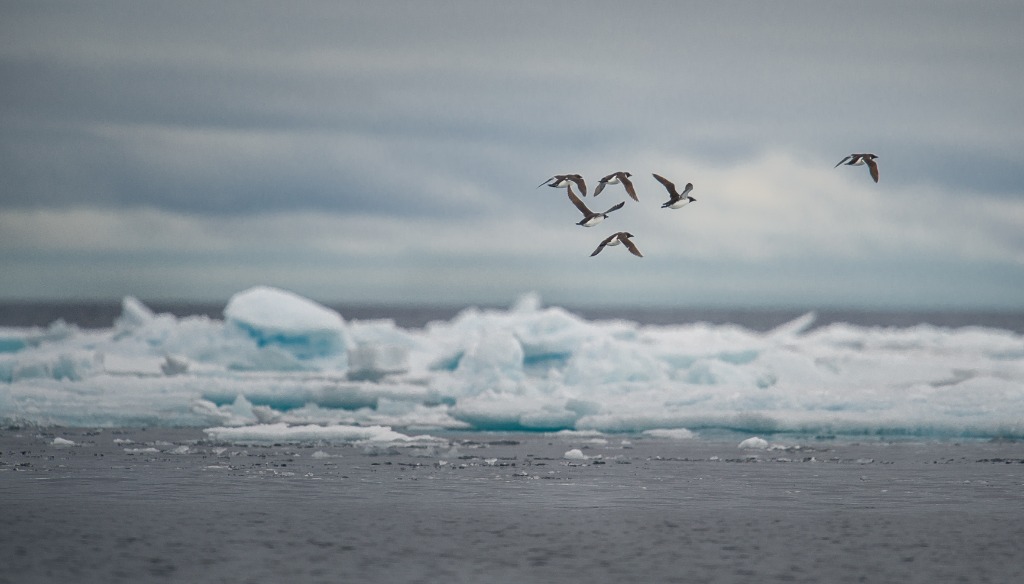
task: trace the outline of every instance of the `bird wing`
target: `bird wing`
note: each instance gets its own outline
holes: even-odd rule
[[[585,196],[587,195],[587,187],[585,181],[582,176],[578,175],[573,175],[566,178],[576,183],[582,195]]]
[[[539,188],[539,186],[543,186],[549,183],[555,179],[556,177],[555,178],[554,176],[549,178],[544,181],[539,185],[535,188]]]
[[[865,157],[864,159],[869,168],[870,173],[875,183],[877,183],[879,179],[879,173],[877,164],[872,158]]]
[[[607,184],[607,177],[606,177],[600,181],[593,194],[594,197],[598,196],[603,190]]]
[[[620,237],[620,240],[632,254],[639,257],[644,257],[634,243],[627,237]]]
[[[655,179],[659,181],[668,191],[670,195],[674,198],[678,197],[675,186],[672,182],[665,178],[657,174],[652,174]]]
[[[853,155],[849,155],[837,163],[834,167],[835,168],[844,163],[853,159]]]
[[[594,214],[572,190],[571,187],[567,187],[567,193],[569,198],[578,209],[583,213],[585,217],[589,217]]]
[[[625,203],[624,201],[615,205],[607,210],[604,214],[606,215],[610,213],[623,207]]]
[[[693,184],[688,182],[683,191],[679,196],[679,198],[683,198],[687,197],[688,193],[693,190]]]
[[[633,183],[626,176],[622,175],[620,179],[627,193],[634,201],[639,202]]]
[[[608,237],[601,241],[598,246],[591,255],[591,258],[601,252],[608,243],[618,235],[616,234]]]

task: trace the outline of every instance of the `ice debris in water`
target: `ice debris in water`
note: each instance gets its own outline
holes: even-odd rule
[[[361,426],[339,425],[322,426],[314,425],[290,426],[283,423],[236,427],[218,427],[205,429],[206,434],[213,440],[242,444],[295,443],[407,443],[439,442],[439,440],[428,435],[410,436],[397,432],[386,426]]]
[[[123,330],[132,330],[146,325],[154,320],[156,316],[151,310],[135,297],[127,296],[122,301],[122,312],[115,322],[115,328]]]
[[[684,428],[677,429],[659,429],[647,430],[642,433],[648,437],[674,439],[678,440],[683,439],[691,439],[696,437],[696,433]]]
[[[232,296],[223,312],[227,322],[245,331],[261,346],[279,346],[299,358],[322,357],[340,355],[351,345],[344,320],[337,312],[290,292],[266,286],[258,286]]]
[[[572,449],[564,453],[564,458],[568,460],[579,461],[586,460],[589,458],[579,449]]]
[[[751,437],[744,440],[739,443],[738,448],[747,449],[759,449],[763,450],[768,448],[768,442],[760,437]]]
[[[409,367],[409,350],[403,346],[394,344],[364,343],[352,348],[348,355],[348,378],[352,380],[378,380],[386,376],[406,372]]]
[[[175,355],[166,355],[164,363],[161,364],[161,371],[167,376],[182,374],[187,372],[189,365],[188,359],[184,357]]]
[[[711,436],[717,428],[754,434],[794,432],[825,434],[1024,437],[1024,337],[1011,331],[973,327],[952,329],[923,325],[906,328],[861,327],[838,322],[814,329],[812,312],[763,333],[732,324],[698,323],[644,326],[625,320],[588,321],[560,307],[545,307],[536,294],[525,294],[508,310],[467,308],[451,319],[408,330],[389,320],[346,320],[337,312],[288,291],[261,286],[231,296],[223,320],[155,313],[135,298],[125,297],[119,319],[110,329],[86,330],[56,323],[49,328],[0,329],[0,422],[92,427],[139,426],[247,427],[266,439],[367,440],[347,428],[397,427],[410,435],[435,429],[450,430],[636,433],[658,429],[653,438],[687,439],[693,429]],[[337,437],[328,430],[279,432],[278,428],[339,428]]]

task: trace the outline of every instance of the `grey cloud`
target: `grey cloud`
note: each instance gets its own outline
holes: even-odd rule
[[[409,172],[393,162],[431,161],[438,172],[465,172],[466,151],[491,150],[496,160],[468,177],[475,181],[503,172],[500,157],[552,161],[599,153],[652,148],[725,159],[749,156],[773,147],[834,154],[861,147],[887,151],[890,160],[911,159],[921,175],[963,152],[964,126],[995,135],[1022,95],[1022,85],[985,71],[1008,66],[1021,48],[999,12],[1013,9],[994,5],[968,11],[953,3],[942,10],[874,5],[771,8],[754,3],[686,6],[651,3],[627,9],[614,3],[559,4],[553,7],[510,7],[503,4],[454,2],[419,6],[313,3],[286,9],[276,4],[173,4],[145,7],[120,3],[73,7],[65,13],[16,10],[5,32],[17,33],[0,54],[0,75],[5,81],[0,117],[16,131],[3,142],[8,176],[22,177],[6,204],[136,202],[199,212],[269,209],[295,204],[342,211],[350,208],[327,187],[351,182],[379,202],[394,201],[396,214],[409,207],[401,189],[372,188],[388,179],[360,182],[360,168],[346,169],[308,155],[301,144],[238,164],[211,155],[210,164],[230,167],[220,174],[201,167],[177,189],[148,164],[122,153],[138,146],[109,138],[89,143],[90,125],[151,125],[197,130],[234,130],[306,135],[311,145],[332,137],[370,136],[411,157],[389,162],[388,175],[409,186],[426,165]],[[988,170],[986,187],[1007,191],[1021,177],[1017,162],[984,150],[976,136],[968,147],[972,164]],[[77,193],[74,184],[105,183],[112,192]],[[47,169],[74,169],[74,178],[56,184]],[[940,177],[966,187],[970,175],[947,173]],[[1021,138],[1003,136],[996,143],[1018,145]],[[913,154],[924,142],[930,148],[927,157]],[[927,129],[927,139],[915,138],[915,129]],[[409,143],[434,142],[418,151]],[[273,196],[292,184],[290,195]]]
[[[217,220],[307,211],[405,221],[451,217],[465,224],[498,224],[510,215],[528,225],[572,218],[563,193],[533,187],[550,174],[572,171],[595,177],[618,169],[646,174],[683,159],[709,205],[715,193],[700,177],[744,168],[775,153],[801,161],[800,172],[827,171],[849,152],[867,150],[880,155],[884,195],[894,201],[928,187],[943,197],[968,196],[1013,203],[1024,195],[1024,138],[1021,134],[1024,46],[1018,2],[786,3],[559,2],[552,4],[495,2],[184,2],[7,3],[0,27],[0,174],[4,179],[0,210],[125,209],[150,208]],[[800,271],[795,265],[742,266],[727,261],[721,270],[742,272],[784,296],[790,292],[770,274],[772,267]],[[1005,247],[1020,248],[1012,215],[1006,225],[971,226],[979,232],[1005,233]],[[508,256],[479,258],[481,265],[535,260],[510,250]],[[813,280],[817,257],[804,256],[803,283]],[[840,168],[836,174],[867,179],[865,170]],[[703,267],[705,279],[714,284],[716,267]],[[784,196],[785,183],[775,182],[771,196]],[[849,269],[867,275],[869,261]],[[562,267],[537,271],[562,276]],[[983,277],[998,281],[994,266]]]

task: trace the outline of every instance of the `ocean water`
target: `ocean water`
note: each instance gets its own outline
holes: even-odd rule
[[[697,440],[729,434],[829,437],[1024,438],[1024,339],[1020,314],[711,311],[701,314],[667,310],[601,312],[545,306],[536,295],[526,294],[510,307],[447,309],[368,307],[338,311],[280,289],[259,287],[237,293],[224,307],[149,307],[129,296],[113,311],[90,306],[52,319],[64,305],[14,311],[37,320],[0,327],[0,421],[8,425],[103,427],[197,427],[219,438],[245,442],[318,441],[346,442],[411,440],[439,431],[594,431],[613,434],[665,430],[689,432]]]
[[[233,582],[357,583],[774,582],[1011,583],[1024,577],[1024,506],[1020,505],[1024,468],[1020,444],[1006,441],[849,442],[816,440],[765,444],[695,440],[680,431],[623,436],[581,432],[534,433],[450,432],[416,443],[235,444],[213,438],[197,428],[0,428],[0,583]]]

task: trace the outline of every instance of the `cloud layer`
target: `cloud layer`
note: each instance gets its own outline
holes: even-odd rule
[[[323,300],[503,302],[526,290],[538,290],[551,302],[1024,306],[1018,291],[1024,283],[1024,175],[1020,15],[1015,3],[793,4],[773,8],[756,3],[687,6],[659,3],[586,2],[524,7],[495,2],[255,4],[251,3],[69,4],[14,3],[0,25],[0,175],[5,177],[0,207],[1,297],[142,297],[220,299],[254,282],[284,286]],[[563,192],[534,186],[555,172],[583,172],[591,182],[615,169],[634,172],[641,198],[595,229],[582,229]],[[696,204],[676,212],[659,209],[666,196],[649,173],[695,184]],[[634,233],[645,259],[615,253],[586,257],[604,236],[621,228]],[[878,153],[882,179],[874,185],[863,168],[831,167],[847,153],[866,150]],[[603,193],[594,207],[608,206],[625,197],[618,186]]]

